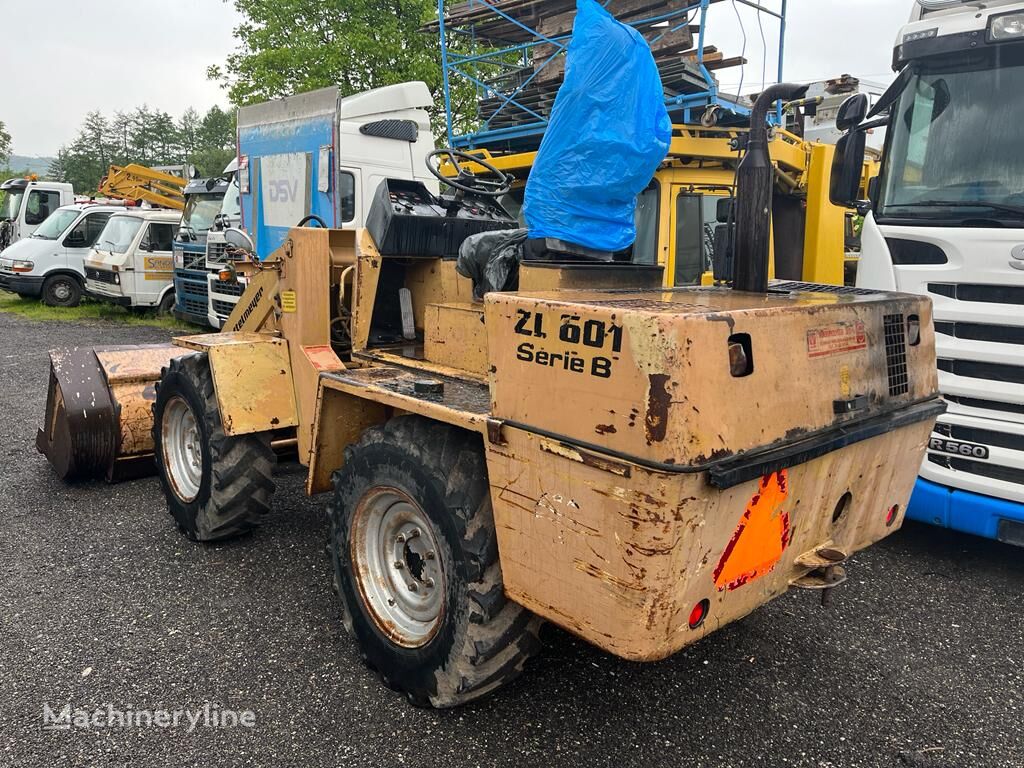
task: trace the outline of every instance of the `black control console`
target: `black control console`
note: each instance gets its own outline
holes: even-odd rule
[[[382,256],[399,256],[456,257],[463,241],[470,235],[482,232],[517,228],[519,223],[492,198],[463,192],[442,196],[433,195],[423,183],[405,180],[385,179],[378,188],[368,213],[366,225]]]

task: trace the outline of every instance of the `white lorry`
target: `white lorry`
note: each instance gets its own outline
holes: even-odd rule
[[[181,219],[181,212],[147,208],[128,209],[111,216],[85,261],[86,293],[93,299],[112,303],[130,309],[154,309],[161,315],[170,313],[174,306],[173,255],[172,244]]]
[[[881,172],[863,228],[857,286],[925,294],[933,300],[940,386],[950,410],[938,420],[907,515],[911,518],[1024,546],[1024,151],[1024,1],[992,0],[983,3],[954,0],[917,0],[910,21],[899,33],[893,57],[898,79],[876,105],[875,112],[888,111],[887,137]]]
[[[39,181],[31,178],[14,178],[0,183],[0,192],[2,196],[0,203],[0,252],[22,239],[28,238],[58,208],[75,202],[73,188],[71,184]]]
[[[425,82],[406,82],[344,97],[333,87],[238,109],[239,158],[237,180],[241,201],[241,225],[252,237],[260,259],[278,249],[290,228],[311,216],[327,227],[349,229],[363,226],[372,200],[384,178],[422,181],[435,194],[439,185],[427,169],[426,160],[435,147],[427,110],[433,102]],[[223,239],[211,233],[207,240],[211,326],[219,327],[231,312],[244,287],[239,281],[217,281],[215,273],[229,261]],[[224,197],[228,206],[230,193]]]
[[[40,297],[48,306],[77,306],[83,296],[85,280],[84,259],[104,229],[111,214],[125,210],[124,205],[108,204],[77,203],[59,207],[27,238],[23,238],[0,253],[0,288],[27,297]]]

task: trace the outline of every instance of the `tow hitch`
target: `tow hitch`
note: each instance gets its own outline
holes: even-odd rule
[[[845,569],[840,565],[848,559],[847,554],[830,546],[826,545],[797,557],[795,564],[798,568],[810,568],[808,572],[792,581],[791,585],[798,588],[821,591],[821,603],[823,607],[829,607],[832,602],[832,590],[846,581],[848,577]]]

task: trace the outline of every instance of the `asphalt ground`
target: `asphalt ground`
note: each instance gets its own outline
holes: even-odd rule
[[[792,592],[665,662],[642,666],[617,660],[553,628],[546,632],[546,649],[516,683],[478,704],[445,712],[415,709],[364,668],[341,626],[323,547],[326,533],[324,501],[302,496],[302,474],[296,467],[281,467],[274,513],[264,528],[243,540],[216,546],[191,545],[173,527],[155,480],[65,487],[34,448],[34,435],[44,411],[48,347],[164,341],[167,331],[100,324],[40,324],[0,314],[0,766],[390,766],[442,768],[448,766],[758,766],[983,768],[1024,766],[1024,552],[1007,546],[913,525],[852,560],[850,582],[837,592],[833,608],[823,609],[811,593]],[[43,704],[54,710],[193,710],[253,712],[253,727],[76,727],[64,731],[44,730]]]

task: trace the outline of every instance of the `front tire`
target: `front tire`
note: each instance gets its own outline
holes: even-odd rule
[[[43,303],[48,306],[55,307],[75,307],[79,305],[82,295],[82,287],[78,280],[69,275],[60,274],[50,277],[44,282],[41,293]]]
[[[229,437],[223,430],[208,359],[205,354],[193,354],[175,359],[163,370],[154,406],[153,440],[158,473],[170,512],[180,529],[192,540],[211,541],[233,537],[257,527],[268,511],[275,487],[271,472],[276,461],[269,433]]]
[[[334,496],[329,506],[330,546],[346,629],[358,642],[364,659],[388,687],[403,692],[413,704],[443,708],[460,705],[487,694],[518,676],[528,658],[538,651],[540,618],[505,598],[483,451],[479,435],[414,416],[403,416],[366,431],[358,443],[346,449],[345,466],[334,475]]]
[[[174,309],[176,302],[175,295],[172,290],[161,299],[156,309],[156,315],[159,317],[164,317],[169,315]]]

